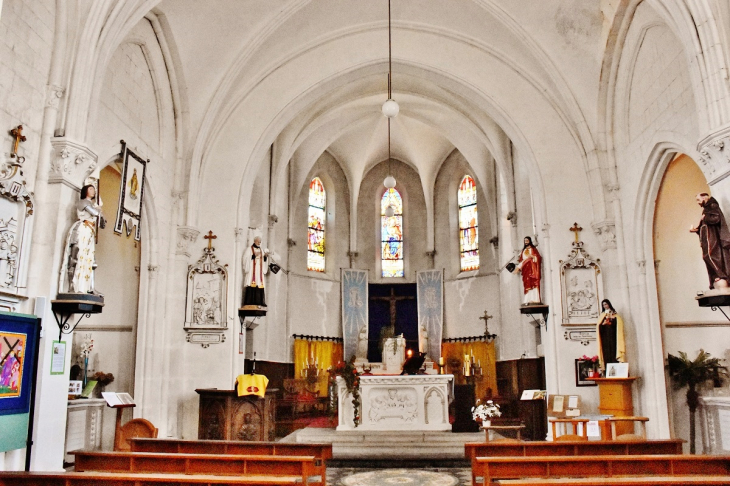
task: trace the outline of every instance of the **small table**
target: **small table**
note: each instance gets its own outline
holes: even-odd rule
[[[486,442],[490,442],[490,431],[494,430],[497,431],[502,431],[506,430],[515,431],[517,440],[521,440],[521,434],[523,429],[526,429],[524,424],[519,425],[493,425],[481,426],[481,429],[485,430],[486,434]]]

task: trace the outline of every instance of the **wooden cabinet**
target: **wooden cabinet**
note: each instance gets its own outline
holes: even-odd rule
[[[547,416],[545,400],[536,400],[524,401],[520,400],[522,393],[525,389],[545,389],[545,373],[544,358],[525,358],[523,359],[500,361],[496,362],[497,376],[498,397],[494,397],[494,401],[502,407],[502,418],[517,419],[525,423],[524,438],[530,440],[545,440],[547,433]]]
[[[625,416],[633,416],[632,386],[637,377],[630,377],[626,378],[598,378],[594,379],[599,388],[599,411],[604,415],[610,415],[618,417]],[[617,423],[616,426],[618,435],[629,433],[633,433],[633,423]]]
[[[195,389],[199,396],[199,423],[198,438],[204,440],[272,441],[275,439],[275,397],[276,389],[268,389],[264,398],[253,395],[238,397],[234,390],[203,389]]]

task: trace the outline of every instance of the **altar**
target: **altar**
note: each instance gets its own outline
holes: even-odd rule
[[[338,404],[338,422],[337,431],[390,431],[397,430],[420,431],[451,431],[448,413],[448,407],[452,397],[452,389],[453,375],[379,375],[379,376],[360,376],[361,422],[356,429],[354,425],[352,395],[348,392],[344,380],[337,376]]]

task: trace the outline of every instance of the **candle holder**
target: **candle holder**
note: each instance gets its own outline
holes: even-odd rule
[[[318,363],[315,361],[311,361],[308,359],[305,367],[301,371],[301,377],[305,380],[306,384],[308,390],[313,392],[316,391],[322,369],[318,367]]]

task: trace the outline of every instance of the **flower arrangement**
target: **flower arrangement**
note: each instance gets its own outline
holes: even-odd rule
[[[590,357],[586,355],[584,355],[579,358],[579,359],[585,361],[590,361],[596,363],[597,363],[599,358],[598,357],[597,355]]]
[[[102,388],[113,382],[115,378],[112,373],[106,373],[98,371],[90,378],[97,382]]]
[[[491,400],[487,400],[486,403],[480,403],[480,400],[477,400],[476,406],[472,407],[472,411],[473,421],[479,419],[482,421],[488,420],[492,418],[501,416],[500,407]]]
[[[91,334],[87,334],[84,338],[83,343],[82,341],[80,352],[80,356],[85,359],[88,359],[89,355],[90,355],[94,345],[94,341],[91,338]]]
[[[354,427],[357,427],[360,420],[360,391],[359,393],[360,374],[354,364],[356,357],[352,356],[349,361],[345,362],[341,361],[332,369],[333,376],[341,375],[345,382],[348,392],[352,395]]]

